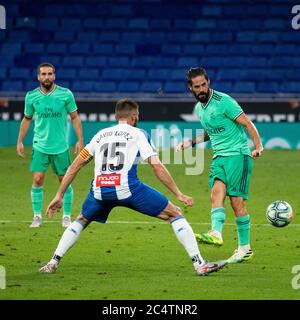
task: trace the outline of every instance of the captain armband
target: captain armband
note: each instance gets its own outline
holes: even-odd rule
[[[80,158],[84,160],[85,161],[90,161],[92,157],[91,156],[87,150],[88,149],[83,148],[80,152],[79,154]]]

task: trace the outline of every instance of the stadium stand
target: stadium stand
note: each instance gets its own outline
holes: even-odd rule
[[[58,77],[58,84],[68,84],[73,91],[84,92],[143,92],[154,93],[162,90],[167,93],[186,93],[185,80],[185,71],[192,66],[204,66],[212,76],[213,86],[230,93],[278,93],[297,92],[300,88],[300,73],[294,70],[300,66],[299,54],[300,34],[291,28],[291,1],[282,0],[270,1],[265,0],[259,1],[241,0],[227,1],[223,0],[197,1],[166,1],[160,0],[136,1],[97,1],[93,0],[77,1],[24,1],[10,0],[4,2],[7,13],[7,30],[0,30],[0,91],[26,91],[34,84],[36,67],[40,62],[49,61],[57,67]],[[282,85],[282,75],[291,81]]]

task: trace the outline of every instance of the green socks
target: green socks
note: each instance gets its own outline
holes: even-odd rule
[[[225,219],[226,215],[225,214],[225,208],[221,207],[219,208],[215,208],[211,210],[211,214],[212,230],[215,230],[222,234],[222,229]]]
[[[71,215],[71,210],[73,202],[73,190],[72,186],[69,186],[67,190],[65,192],[63,199],[63,214],[66,215]]]
[[[238,240],[239,246],[249,245],[250,243],[250,217],[251,216],[248,215],[244,216],[236,217],[237,231],[238,236]]]
[[[41,186],[32,186],[31,191],[31,199],[34,215],[37,215],[41,216],[42,209],[43,193],[43,187]]]

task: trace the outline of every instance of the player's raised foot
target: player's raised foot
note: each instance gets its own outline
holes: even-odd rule
[[[31,222],[30,228],[36,228],[41,226],[42,224],[42,220],[41,216],[36,215],[36,217],[35,215],[32,224]]]
[[[196,273],[200,276],[206,276],[210,274],[211,273],[219,271],[221,269],[227,265],[227,260],[219,260],[221,261],[211,262],[206,262],[206,263],[202,265],[198,265],[200,266],[196,268]]]
[[[66,228],[71,224],[71,220],[70,216],[66,215],[64,215],[62,219],[62,227]]]
[[[218,232],[214,230],[211,230],[206,233],[195,234],[195,236],[198,242],[203,243],[215,245],[219,246],[223,245],[223,241],[222,237],[219,232]]]
[[[237,249],[233,252],[235,253],[227,260],[229,264],[230,263],[239,263],[248,261],[252,259],[254,254],[252,250],[250,249],[246,251],[245,251],[241,249]]]
[[[59,264],[51,263],[50,262],[48,263],[44,266],[39,269],[39,272],[42,273],[55,273],[57,269],[58,265]]]

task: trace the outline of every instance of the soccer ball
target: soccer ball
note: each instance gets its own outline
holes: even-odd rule
[[[289,203],[285,201],[279,201],[279,200],[271,203],[268,207],[266,211],[266,216],[269,223],[276,227],[283,227],[288,225],[291,221],[293,217],[293,210]]]

